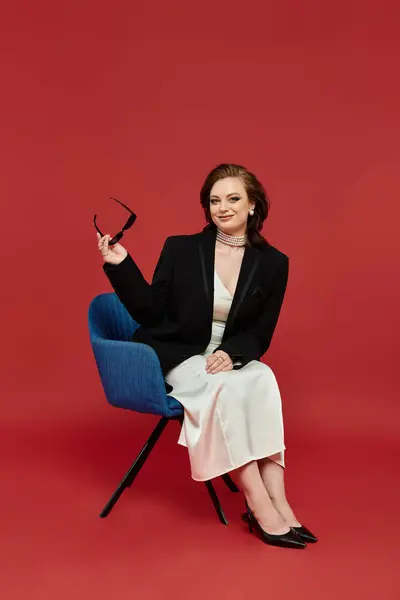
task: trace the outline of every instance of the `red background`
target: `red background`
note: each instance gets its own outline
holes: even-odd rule
[[[313,523],[319,486],[330,486],[322,467],[329,463],[338,475],[348,473],[338,486],[358,485],[348,471],[357,463],[365,475],[365,498],[371,491],[371,460],[380,474],[398,454],[399,386],[395,362],[398,356],[400,287],[398,274],[400,94],[399,6],[396,1],[214,2],[95,2],[90,0],[63,2],[2,2],[1,17],[0,173],[2,237],[2,339],[0,361],[3,440],[14,500],[4,513],[12,540],[16,530],[11,518],[21,519],[29,495],[36,514],[53,514],[56,524],[67,488],[48,494],[47,513],[36,491],[58,473],[60,484],[70,477],[68,508],[82,497],[91,519],[153,426],[154,419],[111,409],[105,401],[90,347],[87,328],[87,309],[92,296],[111,289],[101,269],[92,217],[97,212],[100,226],[114,234],[126,217],[107,197],[113,195],[128,203],[139,217],[124,241],[146,276],[150,278],[165,236],[198,231],[204,224],[198,194],[207,172],[221,161],[242,163],[264,181],[273,205],[264,232],[269,240],[291,258],[287,296],[272,345],[265,359],[277,376],[284,404],[289,466],[293,465],[293,493]],[[174,446],[178,433],[174,428],[165,442],[164,457],[177,466],[184,496],[189,488],[187,458]],[[133,488],[124,508],[118,506],[122,531],[136,507]],[[101,469],[108,460],[105,479],[97,478],[91,500],[85,487],[88,474]],[[33,572],[43,595],[43,569],[50,559],[45,553]],[[15,560],[33,522],[21,520]],[[318,527],[335,523],[334,503],[330,511],[321,510]],[[382,475],[386,497],[393,502],[394,482]],[[142,481],[150,485],[161,460],[160,454]],[[351,499],[355,526],[363,499]],[[313,501],[307,496],[311,463],[313,467]],[[79,478],[76,470],[88,452],[91,457]],[[393,531],[391,522],[375,522],[377,530]],[[197,503],[208,516],[210,511],[204,495]],[[214,537],[214,515],[210,515],[209,541]],[[55,548],[50,532],[43,545]],[[49,477],[39,478],[46,464]],[[132,535],[137,534],[137,524],[131,521]]]

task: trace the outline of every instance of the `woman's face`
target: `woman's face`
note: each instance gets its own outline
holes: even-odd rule
[[[213,186],[210,193],[210,209],[211,217],[216,226],[223,232],[230,235],[240,236],[245,234],[247,229],[247,222],[250,209],[254,208],[254,202],[249,201],[244,185],[240,177],[227,177],[217,181]]]

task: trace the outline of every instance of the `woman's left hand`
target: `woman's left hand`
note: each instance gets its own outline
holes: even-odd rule
[[[214,353],[207,357],[206,364],[206,372],[210,374],[214,374],[223,371],[228,371],[232,370],[233,366],[232,360],[227,353],[219,349],[216,353]]]

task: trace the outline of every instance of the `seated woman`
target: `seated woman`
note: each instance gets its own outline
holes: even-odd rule
[[[286,497],[284,481],[284,433],[280,392],[273,370],[260,360],[269,347],[279,316],[288,280],[288,257],[266,241],[260,232],[268,214],[269,204],[264,188],[254,175],[240,165],[222,164],[210,171],[199,194],[208,225],[200,233],[167,237],[149,286],[132,257],[121,244],[109,245],[110,235],[98,236],[98,247],[103,257],[105,273],[119,298],[133,318],[140,324],[133,337],[133,341],[148,344],[157,353],[169,393],[184,406],[184,418],[178,443],[188,448],[193,480],[203,481],[234,471],[246,500],[246,512],[243,517],[267,544],[304,549],[306,541],[315,542],[315,536],[298,521]]]

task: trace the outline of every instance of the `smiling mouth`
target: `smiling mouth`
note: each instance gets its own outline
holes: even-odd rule
[[[220,216],[219,219],[225,220],[229,219],[233,217],[233,215],[228,215],[226,216]]]

